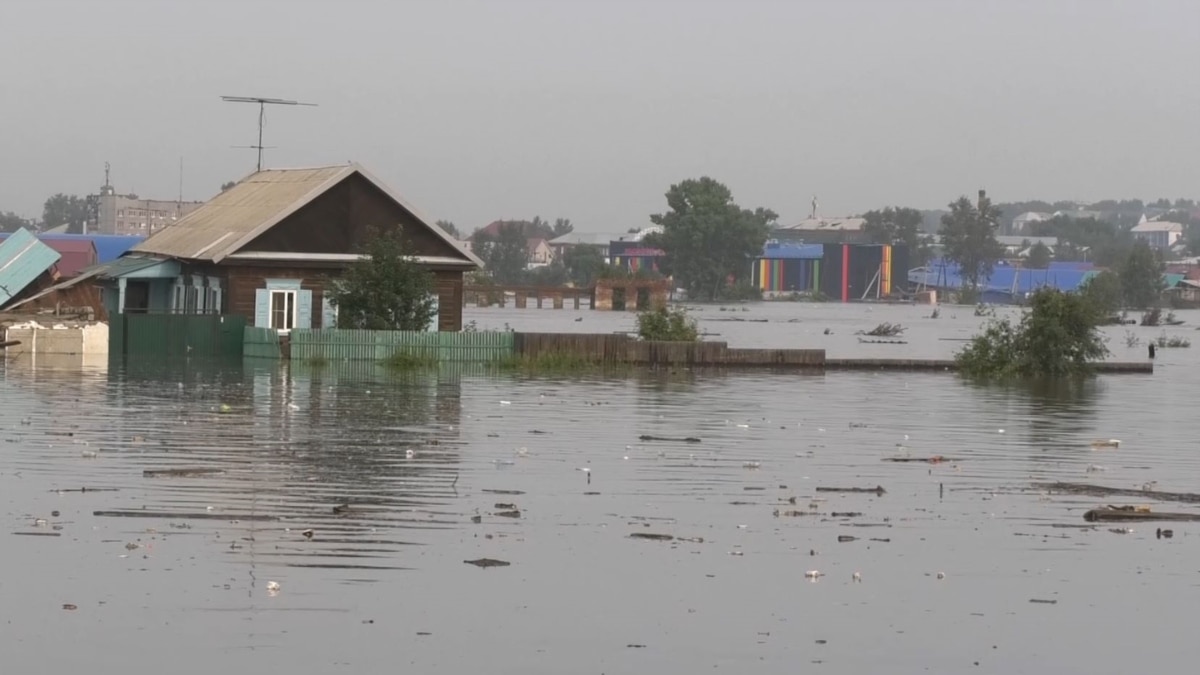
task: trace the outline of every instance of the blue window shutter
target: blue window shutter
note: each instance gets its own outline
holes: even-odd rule
[[[270,328],[269,304],[270,300],[269,291],[265,289],[256,289],[256,296],[254,326],[257,327]]]
[[[331,301],[330,296],[327,292],[322,295],[322,319],[321,328],[336,328],[336,318],[335,307]]]
[[[312,309],[313,295],[311,290],[300,290],[297,294],[297,313],[296,328],[303,329],[312,329]]]

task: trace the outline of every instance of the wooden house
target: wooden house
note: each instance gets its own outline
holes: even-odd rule
[[[374,231],[400,230],[412,247],[415,260],[433,273],[438,302],[437,330],[462,330],[463,273],[481,266],[480,260],[358,164],[308,169],[271,169],[254,173],[133,248],[115,262],[89,272],[104,290],[104,304],[108,314],[169,312],[187,314],[207,313],[245,316],[249,325],[279,329],[334,327],[337,311],[326,299],[325,289],[361,256],[364,244]]]

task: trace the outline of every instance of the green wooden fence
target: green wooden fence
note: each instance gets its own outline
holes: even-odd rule
[[[110,355],[149,357],[240,357],[243,350],[245,318],[240,316],[208,314],[139,314],[125,313],[110,318]]]
[[[292,330],[288,336],[290,359],[300,361],[316,360],[335,361],[351,360],[382,361],[400,352],[424,359],[436,360],[440,362],[477,363],[501,361],[512,356],[514,340],[512,332],[422,332],[325,329],[301,330]],[[244,332],[244,353],[246,357],[281,358],[280,338],[276,332],[268,329],[247,327]]]
[[[443,362],[491,362],[511,357],[513,350],[513,335],[508,332],[468,332],[464,333],[351,330],[343,329],[318,329],[314,330],[296,330],[291,333],[291,359],[296,360],[322,359],[329,360],[384,360],[399,352]]]

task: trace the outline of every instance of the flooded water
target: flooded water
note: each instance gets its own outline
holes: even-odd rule
[[[1162,350],[1155,375],[1124,375],[1056,385],[978,386],[946,374],[647,374],[633,379],[513,377],[452,370],[392,377],[369,368],[187,363],[80,369],[7,364],[0,377],[0,538],[0,647],[6,672],[187,673],[238,672],[345,673],[959,673],[1138,672],[1148,664],[1185,666],[1200,653],[1186,635],[1200,587],[1200,524],[1172,523],[1173,539],[1156,539],[1155,524],[1135,524],[1128,534],[1083,522],[1083,511],[1120,499],[1042,494],[1031,483],[1058,480],[1175,491],[1200,491],[1200,419],[1186,410],[1197,395],[1195,349]],[[978,324],[969,307],[924,320],[930,308],[774,305],[735,314],[768,322],[706,320],[703,327],[740,346],[825,346],[835,355],[947,356]],[[482,324],[545,330],[623,330],[632,317],[602,312],[483,310],[467,316]],[[885,320],[912,326],[907,345],[860,345],[852,333]],[[1144,347],[1126,347],[1120,327],[1111,333],[1119,359],[1143,358]],[[818,487],[878,487],[886,494],[821,492]],[[511,564],[483,569],[463,562],[487,558]],[[1122,439],[1119,449],[1091,449],[1100,438]],[[672,542],[632,538],[634,533],[672,535]],[[883,460],[945,456],[938,464]],[[1188,511],[1188,504],[1154,504],[1157,510]],[[1162,330],[1133,328],[1145,340]],[[1199,335],[1186,324],[1172,334]]]

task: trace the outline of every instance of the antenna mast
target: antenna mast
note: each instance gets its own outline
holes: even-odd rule
[[[274,98],[231,96],[221,96],[222,100],[227,102],[256,103],[260,108],[258,119],[258,141],[256,145],[248,146],[239,146],[256,149],[258,154],[257,171],[262,171],[263,146],[263,131],[265,119],[265,104],[316,107],[317,104]]]

